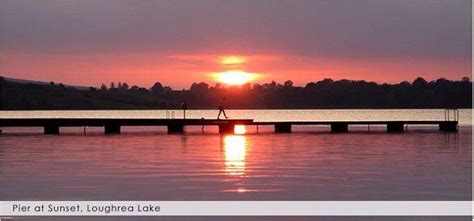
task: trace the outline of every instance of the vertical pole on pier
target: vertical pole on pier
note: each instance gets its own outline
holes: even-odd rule
[[[183,111],[183,119],[186,119],[186,114],[187,106],[186,102],[183,101],[181,104],[181,107]]]

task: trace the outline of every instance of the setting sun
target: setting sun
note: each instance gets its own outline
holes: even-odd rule
[[[214,75],[217,81],[230,85],[242,85],[249,82],[253,80],[257,77],[257,74],[251,73],[235,70],[231,71],[228,71],[217,73]]]

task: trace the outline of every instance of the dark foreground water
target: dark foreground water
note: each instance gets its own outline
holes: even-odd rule
[[[260,128],[258,135],[255,128],[249,127],[245,135],[220,136],[214,128],[206,128],[206,133],[201,134],[200,128],[189,128],[186,135],[167,135],[163,128],[125,128],[122,135],[103,136],[101,129],[88,129],[85,135],[81,128],[62,130],[59,136],[44,136],[36,130],[7,129],[0,139],[0,200],[7,200],[471,200],[471,126],[460,126],[460,133],[444,133],[432,128],[409,128],[408,132],[391,134],[384,132],[384,128],[371,128],[371,133],[364,127],[350,128],[353,132],[345,134],[332,134],[327,132],[327,128],[299,127],[291,134],[273,134],[271,128]],[[448,217],[281,217],[160,217],[160,220],[362,220],[472,220],[468,218]],[[40,220],[83,220],[87,218],[44,218]],[[143,220],[135,218],[104,218],[96,220]],[[159,218],[142,218],[148,220],[154,220]]]

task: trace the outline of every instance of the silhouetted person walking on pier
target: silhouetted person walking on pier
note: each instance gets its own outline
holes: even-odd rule
[[[219,120],[221,115],[222,113],[227,120],[228,118],[226,114],[224,109],[225,97],[221,100],[221,102],[219,106],[219,111],[217,119]]]

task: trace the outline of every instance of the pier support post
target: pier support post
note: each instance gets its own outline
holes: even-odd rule
[[[180,123],[171,123],[167,125],[168,134],[177,133],[184,133],[184,124]]]
[[[275,133],[291,133],[292,131],[292,125],[288,123],[277,123],[274,125]]]
[[[120,134],[121,130],[121,129],[120,125],[116,124],[107,124],[104,126],[104,130],[105,134]]]
[[[440,131],[451,132],[457,132],[458,130],[458,122],[456,121],[445,121],[447,122],[443,122],[439,124],[439,129]]]
[[[234,134],[235,125],[231,123],[222,123],[224,124],[219,124],[219,133],[222,134]]]
[[[387,123],[387,132],[403,132],[404,130],[404,124],[399,122],[390,122],[392,123]]]
[[[59,127],[58,125],[50,124],[49,125],[45,125],[44,128],[44,134],[55,135],[59,134]]]
[[[331,132],[336,133],[347,133],[348,131],[348,124],[346,123],[331,123]]]

